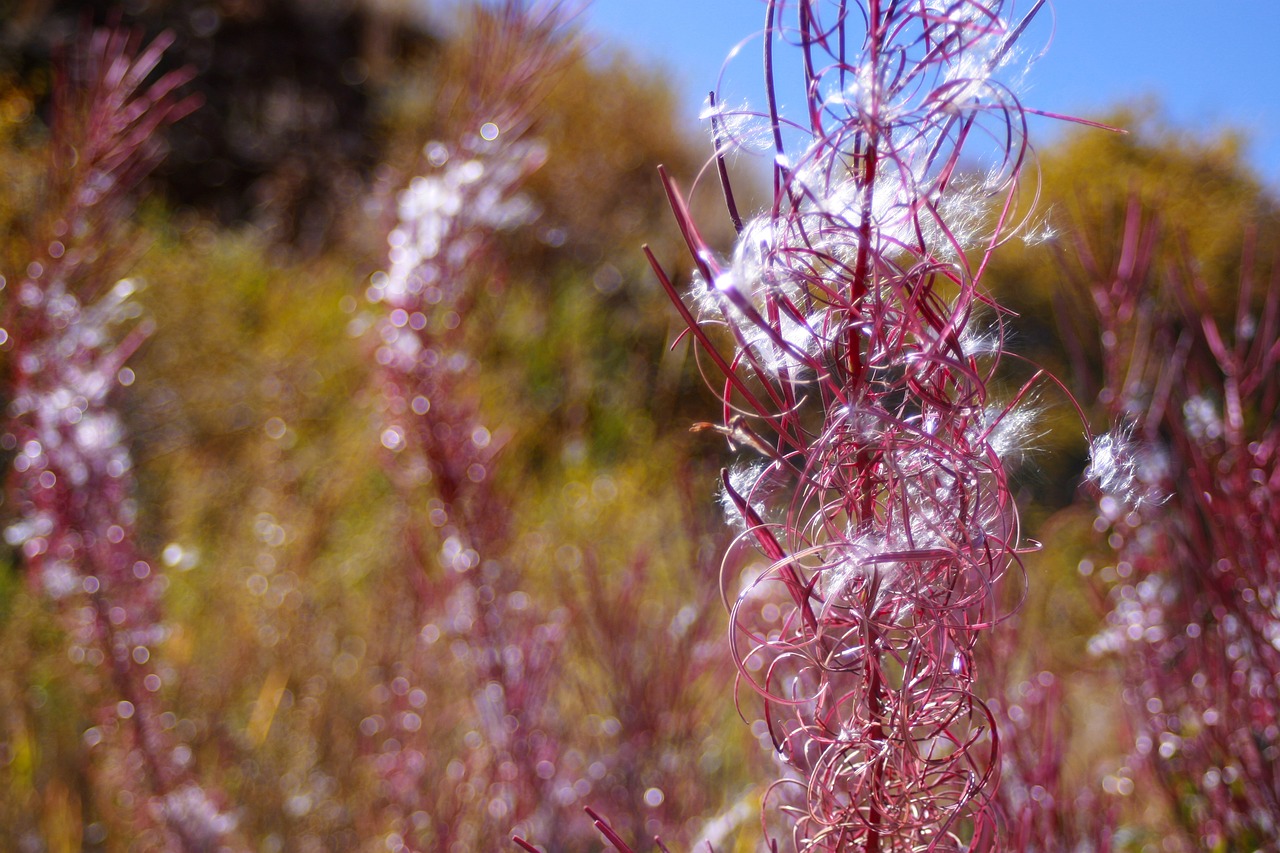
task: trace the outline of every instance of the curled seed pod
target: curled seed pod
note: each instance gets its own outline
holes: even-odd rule
[[[1024,109],[1012,87],[1026,62],[1020,41],[1043,1],[1016,15],[1013,2],[905,3],[771,0],[767,5],[764,44],[767,106],[761,112],[725,109],[719,93],[710,99],[717,168],[738,241],[726,256],[707,245],[673,179],[663,173],[673,212],[698,269],[691,293],[681,295],[651,254],[654,271],[685,320],[695,345],[721,374],[711,383],[723,406],[724,426],[709,425],[753,457],[723,475],[723,504],[742,531],[726,564],[749,564],[732,608],[732,645],[742,681],[758,696],[773,747],[788,770],[766,799],[766,829],[775,843],[786,833],[797,850],[968,850],[996,843],[988,810],[999,772],[995,718],[975,691],[975,643],[998,620],[994,591],[1010,575],[1021,575],[1022,538],[1007,473],[1026,440],[1037,373],[1012,396],[995,393],[1005,361],[1002,315],[979,283],[988,255],[1027,224],[1016,210],[1018,180],[1029,158]],[[770,141],[773,200],[758,216],[744,216],[733,195],[725,155],[758,152],[761,139]],[[795,49],[803,64],[803,116],[783,116],[775,57],[779,46]],[[977,159],[987,170],[960,169]]]

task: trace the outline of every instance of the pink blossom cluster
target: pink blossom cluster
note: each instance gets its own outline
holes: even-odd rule
[[[488,249],[496,234],[530,222],[538,212],[518,187],[542,163],[544,151],[531,132],[539,97],[571,45],[556,6],[510,2],[475,15],[476,50],[493,61],[478,65],[445,139],[426,144],[422,153],[424,170],[398,195],[397,222],[388,237],[388,269],[374,275],[366,296],[377,312],[372,324],[382,420],[379,433],[386,468],[414,514],[406,521],[406,574],[415,599],[410,648],[387,667],[389,678],[377,691],[382,711],[366,721],[389,806],[391,850],[472,849],[508,836],[513,826],[550,838],[562,831],[551,823],[556,787],[563,787],[556,723],[549,708],[555,659],[565,629],[558,616],[535,613],[511,557],[510,505],[493,480],[494,462],[506,436],[485,426],[472,386],[479,367],[470,349],[474,329],[463,321],[498,284]],[[460,679],[454,699],[427,695],[426,684],[441,683],[443,672]]]
[[[69,657],[102,671],[101,687],[112,698],[99,724],[85,732],[84,744],[92,751],[113,731],[124,739],[98,749],[125,749],[124,778],[111,781],[148,806],[140,821],[164,826],[174,850],[199,851],[219,849],[236,823],[194,779],[191,749],[174,737],[172,715],[161,714],[158,696],[165,680],[156,656],[167,635],[162,600],[166,582],[161,567],[137,545],[133,473],[126,432],[111,396],[120,386],[132,384],[133,374],[125,363],[147,334],[132,297],[138,284],[126,278],[108,287],[131,191],[160,157],[158,131],[195,106],[174,94],[190,75],[172,71],[147,84],[170,39],[165,35],[140,51],[135,37],[122,30],[94,31],[65,66],[56,95],[52,166],[48,186],[47,220],[31,240],[40,250],[11,290],[3,336],[11,355],[10,402],[0,443],[15,454],[7,488],[16,517],[3,532],[6,541],[21,551],[32,581],[61,607],[70,637]],[[131,323],[133,328],[120,338],[116,327]],[[98,757],[99,771],[112,761]]]

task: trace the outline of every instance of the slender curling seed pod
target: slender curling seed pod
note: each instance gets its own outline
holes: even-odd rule
[[[770,0],[764,34],[767,108],[762,112],[724,110],[713,92],[709,116],[717,147],[715,163],[739,241],[726,259],[706,244],[673,180],[662,175],[697,272],[692,294],[681,296],[651,254],[654,270],[685,320],[696,347],[716,368],[725,424],[716,428],[753,458],[723,476],[723,502],[743,528],[738,541],[763,556],[732,604],[732,643],[741,678],[761,699],[769,736],[786,771],[766,799],[766,830],[775,845],[783,834],[804,851],[976,850],[997,844],[991,797],[998,778],[998,737],[993,716],[975,692],[975,642],[998,618],[993,590],[1009,574],[1021,575],[1019,515],[1006,478],[1031,421],[1026,402],[1041,373],[998,397],[994,389],[1005,365],[1001,314],[979,283],[989,254],[1026,224],[1015,211],[1017,181],[1028,156],[1025,113],[1011,88],[1025,57],[1018,41],[1044,0],[1016,16],[1013,1]],[[728,179],[727,154],[751,151],[762,137],[773,144],[773,199],[755,219],[741,215]],[[783,117],[774,54],[780,45],[795,48],[803,61],[803,116]],[[975,160],[990,166],[975,178]]]

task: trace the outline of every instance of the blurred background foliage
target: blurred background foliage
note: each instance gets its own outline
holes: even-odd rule
[[[1080,259],[1089,257],[1095,270],[1110,271],[1120,268],[1127,219],[1138,209],[1160,223],[1152,254],[1150,290],[1142,299],[1157,306],[1155,315],[1195,314],[1196,306],[1168,304],[1177,288],[1166,286],[1189,271],[1207,283],[1206,309],[1230,328],[1235,319],[1241,278],[1247,268],[1257,282],[1249,312],[1259,317],[1280,253],[1280,211],[1273,189],[1266,187],[1242,160],[1242,138],[1230,130],[1207,132],[1170,126],[1156,102],[1140,102],[1094,118],[1125,133],[1072,128],[1038,154],[1038,173],[1023,182],[1026,207],[1035,202],[1036,239],[1010,242],[996,254],[984,280],[999,303],[1011,311],[1012,350],[1059,376],[1065,388],[1044,384],[1037,395],[1043,431],[1017,476],[1025,530],[1043,546],[1027,558],[1027,599],[1007,629],[1018,639],[1005,666],[1012,685],[1043,670],[1055,675],[1065,706],[1055,711],[1065,734],[1062,792],[1101,786],[1104,796],[1099,808],[1117,814],[1116,850],[1201,850],[1200,840],[1182,834],[1173,813],[1129,753],[1136,736],[1120,707],[1137,707],[1149,699],[1124,685],[1113,658],[1090,648],[1110,593],[1123,585],[1095,508],[1080,500],[1080,475],[1089,461],[1077,403],[1094,433],[1109,429],[1101,385],[1104,358],[1096,308],[1082,284],[1091,280]]]
[[[0,274],[15,278],[33,255],[28,233],[41,202],[51,57],[86,17],[177,33],[169,64],[194,66],[205,106],[168,134],[169,152],[135,218],[140,251],[128,272],[147,285],[139,299],[156,331],[131,362],[137,382],[117,395],[132,437],[144,547],[168,566],[165,704],[197,752],[196,764],[227,793],[243,834],[260,851],[384,850],[378,785],[360,729],[404,639],[404,529],[430,507],[403,501],[380,467],[365,286],[384,261],[395,196],[444,122],[466,64],[493,60],[470,51],[467,30],[389,0],[129,0],[119,12],[109,3],[1,0],[0,30]],[[685,129],[662,75],[585,38],[542,105],[536,131],[550,156],[526,187],[541,213],[532,225],[500,236],[502,287],[461,319],[481,368],[471,377],[484,421],[510,435],[496,472],[516,533],[510,561],[535,609],[563,614],[570,631],[558,664],[554,703],[575,738],[564,754],[583,784],[562,802],[557,821],[585,823],[581,805],[598,807],[631,839],[661,833],[674,849],[688,847],[717,815],[738,814],[719,850],[753,849],[755,811],[733,808],[757,795],[769,761],[735,711],[718,564],[727,533],[711,509],[716,470],[729,458],[718,443],[686,432],[691,421],[714,419],[686,345],[670,348],[679,324],[638,251],[644,241],[685,282],[689,276],[654,168],[660,162],[687,184],[704,164],[708,145]],[[1229,314],[1246,233],[1256,233],[1256,256],[1268,267],[1280,245],[1276,199],[1243,165],[1236,139],[1167,128],[1156,106],[1144,105],[1103,118],[1131,133],[1071,132],[1039,156],[1039,205],[1057,236],[1047,243],[1007,245],[987,273],[993,295],[1014,311],[1015,350],[1055,371],[1084,400],[1090,399],[1090,351],[1075,317],[1064,245],[1079,240],[1101,258],[1117,253],[1127,205],[1136,197],[1164,220],[1167,263],[1191,257],[1209,282],[1225,282],[1214,306]],[[0,848],[25,851],[146,850],[111,796],[90,784],[84,732],[109,696],[86,666],[69,661],[50,602],[25,585],[17,553],[5,552],[0,590]],[[1127,733],[1114,709],[1120,686],[1112,663],[1086,651],[1100,624],[1099,585],[1083,583],[1077,566],[1098,548],[1091,510],[1074,506],[1084,447],[1065,395],[1044,386],[1041,446],[1019,473],[1026,526],[1045,548],[1028,558],[1029,598],[1020,612],[1014,678],[1047,668],[1068,688],[1073,785],[1123,777]],[[1159,803],[1119,806],[1127,823],[1121,846],[1139,850],[1162,833]],[[425,712],[446,705],[452,685],[440,683]]]

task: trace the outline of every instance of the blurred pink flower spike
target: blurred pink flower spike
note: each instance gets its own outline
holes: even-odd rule
[[[145,320],[117,339],[115,328],[138,317],[134,279],[114,279],[126,242],[122,239],[136,186],[151,172],[164,152],[160,132],[195,108],[200,101],[177,91],[193,77],[189,69],[167,72],[148,84],[173,36],[164,33],[140,51],[135,32],[113,28],[90,31],[59,67],[55,89],[46,217],[37,225],[34,243],[43,253],[32,260],[5,309],[12,350],[12,402],[3,443],[16,451],[7,488],[19,518],[5,530],[5,540],[22,551],[31,582],[59,603],[70,626],[73,659],[96,645],[109,668],[101,686],[115,697],[102,712],[105,730],[124,724],[133,741],[110,746],[139,752],[145,777],[124,782],[138,788],[175,849],[193,853],[231,844],[235,821],[195,779],[161,721],[157,695],[162,685],[153,654],[167,636],[162,604],[163,578],[158,564],[143,554],[136,541],[132,467],[125,428],[111,399],[118,385],[131,383],[124,365],[150,330]]]

